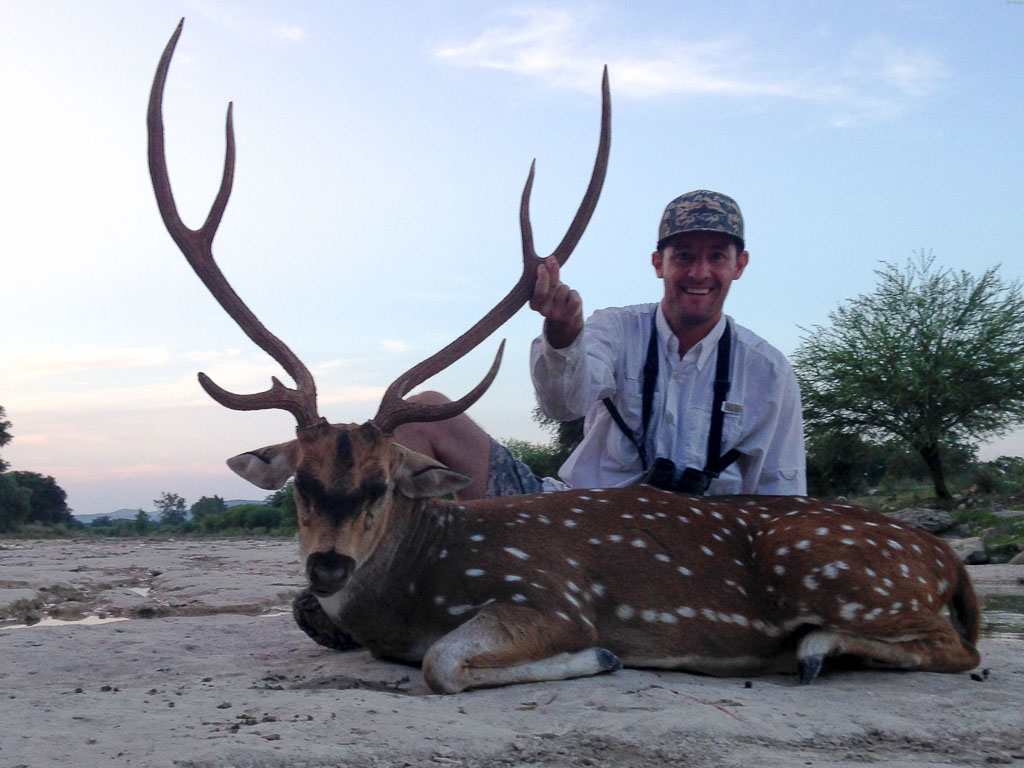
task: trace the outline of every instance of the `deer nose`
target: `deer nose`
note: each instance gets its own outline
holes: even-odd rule
[[[308,556],[306,563],[306,571],[311,590],[317,597],[327,597],[337,592],[341,589],[355,565],[355,561],[350,557],[338,554],[332,550],[327,552],[315,552]]]

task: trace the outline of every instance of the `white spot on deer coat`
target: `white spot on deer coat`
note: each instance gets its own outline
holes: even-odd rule
[[[853,602],[849,603],[844,603],[840,610],[840,616],[846,620],[851,620],[855,618],[857,612],[865,607],[863,604]]]
[[[622,604],[617,607],[615,612],[617,617],[621,620],[625,621],[631,619],[635,613],[634,609],[629,604]]]
[[[473,577],[479,577],[485,574],[484,570],[476,568],[472,568],[465,571],[465,575]]]
[[[529,555],[521,550],[517,548],[513,547],[505,547],[504,550],[510,554],[520,559],[529,559]]]

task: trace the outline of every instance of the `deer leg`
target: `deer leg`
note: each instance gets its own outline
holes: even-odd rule
[[[936,616],[924,631],[915,631],[912,636],[887,640],[828,629],[814,630],[802,638],[797,651],[797,661],[801,684],[808,684],[816,678],[826,657],[849,654],[897,668],[939,672],[958,672],[972,669],[980,663],[980,656],[973,644],[963,639],[945,619]]]
[[[592,630],[573,621],[569,622],[531,610],[507,606],[494,606],[486,609],[436,642],[424,655],[423,670],[427,684],[437,693],[457,693],[471,688],[492,687],[519,683],[568,679],[618,670],[622,667],[619,659],[607,649],[585,646],[586,642],[596,639]]]
[[[293,601],[293,617],[298,627],[317,643],[325,647],[340,651],[345,651],[357,649],[362,647],[347,634],[343,632],[338,628],[323,609],[320,603],[308,588],[303,590]]]

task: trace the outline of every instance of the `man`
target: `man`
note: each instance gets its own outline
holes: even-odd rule
[[[397,441],[475,479],[459,496],[466,499],[578,487],[613,487],[648,482],[673,490],[713,494],[753,493],[803,495],[807,489],[799,391],[789,363],[779,351],[722,313],[731,282],[741,277],[748,263],[740,208],[728,195],[699,189],[676,198],[665,208],[651,265],[665,286],[660,303],[600,310],[584,323],[580,296],[560,281],[558,264],[551,260],[540,267],[530,307],[545,317],[543,331],[532,347],[531,372],[541,409],[555,420],[585,417],[584,438],[554,478],[536,478],[464,415],[447,422],[405,425],[396,432]],[[443,399],[435,392],[418,396],[427,401]]]

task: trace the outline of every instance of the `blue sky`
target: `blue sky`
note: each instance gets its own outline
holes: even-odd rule
[[[187,17],[164,98],[169,165],[179,209],[193,227],[202,223],[220,177],[225,105],[234,100],[238,158],[234,193],[213,249],[226,275],[250,306],[315,372],[323,413],[333,421],[363,421],[374,415],[381,392],[397,375],[462,332],[506,293],[519,272],[518,198],[532,158],[538,159],[532,207],[538,252],[553,250],[571,219],[589,177],[597,140],[601,67],[610,67],[614,134],[607,182],[592,223],[562,275],[583,297],[585,310],[655,300],[661,290],[648,261],[664,203],[689,189],[712,188],[735,196],[745,213],[751,264],[730,295],[727,312],[788,353],[841,302],[873,288],[877,265],[932,249],[941,265],[978,272],[998,263],[1007,280],[1024,277],[1023,3],[994,0],[963,2],[570,2],[60,2],[0,0],[1,168],[0,397],[16,437],[2,455],[16,468],[54,475],[77,514],[150,506],[160,492],[255,499],[264,494],[227,471],[225,457],[292,436],[293,420],[286,412],[232,413],[211,402],[194,381],[198,369],[238,392],[262,390],[279,370],[226,316],[189,269],[160,223],[147,175],[144,121],[149,86],[160,52],[181,16]],[[493,389],[469,413],[495,436],[546,439],[529,417],[533,402],[526,357],[540,321],[525,309],[480,348],[429,385],[459,395],[482,376],[501,336],[509,339],[505,362]],[[983,449],[983,455],[1024,454],[1024,435],[1017,433]]]

